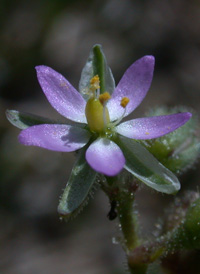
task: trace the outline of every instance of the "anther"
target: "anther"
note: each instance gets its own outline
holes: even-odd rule
[[[124,108],[126,108],[126,107],[130,100],[128,97],[123,97],[121,100],[121,101],[120,105]]]
[[[120,123],[123,118],[124,118],[126,111],[126,107],[128,104],[130,100],[128,97],[123,97],[121,100],[120,104],[124,109],[122,116],[116,120],[116,121],[111,124],[114,126],[115,126]]]
[[[92,79],[91,77],[90,84],[90,89],[93,91],[98,90],[100,87],[100,83],[99,76],[98,75],[94,76]]]
[[[99,101],[100,101],[103,106],[104,104],[104,103],[108,101],[111,97],[109,93],[107,92],[104,93],[99,95]]]

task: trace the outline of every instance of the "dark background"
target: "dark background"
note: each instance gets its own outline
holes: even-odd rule
[[[117,84],[127,67],[143,55],[152,54],[156,59],[155,73],[150,91],[138,110],[134,113],[134,117],[139,117],[152,107],[163,105],[171,106],[182,105],[192,108],[199,114],[200,84],[200,2],[196,0],[166,0],[134,1],[128,0],[92,1],[40,0],[28,1],[22,0],[14,1],[0,0],[0,155],[0,272],[8,274],[33,274],[37,273],[48,274],[76,274],[80,273],[95,274],[123,273],[122,266],[126,262],[121,246],[111,244],[118,241],[119,230],[115,221],[111,222],[106,217],[109,210],[108,200],[101,191],[97,190],[88,205],[80,215],[69,223],[60,222],[56,209],[59,197],[70,173],[74,158],[73,154],[58,153],[20,145],[17,140],[19,130],[10,125],[5,116],[5,109],[15,109],[53,118],[60,117],[48,103],[37,81],[34,66],[44,64],[53,68],[61,73],[77,88],[82,68],[93,44],[101,43]],[[164,207],[172,198],[152,191],[144,187],[137,195],[137,208],[141,209],[140,218],[143,233],[150,237],[155,227],[154,222],[164,213]],[[182,191],[187,188],[196,190],[198,183],[198,168],[181,177]]]

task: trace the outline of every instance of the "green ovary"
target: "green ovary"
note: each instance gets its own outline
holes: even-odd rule
[[[99,100],[94,98],[90,98],[87,103],[86,105],[85,112],[88,124],[91,131],[99,133],[104,132],[107,124],[111,121],[110,120],[108,109],[104,106],[103,106]]]

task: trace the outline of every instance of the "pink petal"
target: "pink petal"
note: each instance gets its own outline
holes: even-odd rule
[[[120,172],[123,168],[125,163],[125,159],[123,154],[120,148],[115,143],[108,139],[104,138],[99,138],[94,142],[90,145],[86,152],[86,159],[89,165],[96,171],[105,175],[110,176],[114,176]]]
[[[188,112],[184,112],[186,113],[181,113],[169,115],[158,116],[143,118],[134,119],[123,123],[119,125],[115,128],[118,133],[126,137],[136,139],[151,139],[160,137],[171,132],[175,130],[183,125],[191,118],[192,114]]]
[[[74,151],[81,148],[89,141],[90,135],[88,131],[81,128],[68,125],[50,124],[41,124],[43,125],[38,125],[30,127],[24,130],[22,130],[19,136],[19,142],[25,145],[32,146],[36,146],[44,148],[49,150],[67,152]]]
[[[49,67],[45,66],[37,66],[36,68],[38,80],[42,89],[51,105],[62,115],[67,118],[74,121],[82,123],[86,123],[85,111],[85,107],[86,103],[85,101],[79,92],[60,74]]]
[[[119,118],[123,115],[124,109],[120,105],[122,97],[129,97],[130,101],[127,106],[125,116],[129,115],[142,101],[146,95],[150,87],[153,75],[154,65],[154,56],[145,56],[138,60],[130,66],[124,74],[122,78],[112,94],[112,98],[108,101],[107,105],[109,112],[111,121],[117,120]]]

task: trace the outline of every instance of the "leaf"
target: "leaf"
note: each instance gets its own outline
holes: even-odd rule
[[[80,150],[79,153],[77,160],[73,168],[68,182],[61,197],[58,207],[58,211],[61,216],[64,216],[68,217],[75,211],[80,208],[80,207],[84,202],[86,200],[95,180],[97,173],[92,169],[90,167],[87,163],[85,159],[85,152],[87,148],[87,147]]]
[[[79,91],[81,92],[88,89],[90,85],[90,81],[92,77],[98,74],[98,75],[100,79],[100,92],[102,93],[106,91],[112,94],[112,93],[115,88],[115,82],[110,68],[108,67],[106,59],[104,53],[103,53],[101,45],[94,45],[94,46],[90,52],[88,59],[83,69],[81,74],[81,78],[79,84]]]
[[[25,129],[29,127],[34,125],[45,124],[51,124],[55,123],[55,122],[47,118],[45,118],[35,115],[23,112],[21,112],[14,110],[7,110],[6,113],[7,118],[11,124],[21,129]]]
[[[126,159],[125,169],[131,173],[137,178],[143,182],[150,187],[160,192],[171,194],[175,194],[180,188],[180,183],[175,175],[171,171],[166,168],[160,163],[158,161],[151,153],[140,144],[136,141],[122,136],[118,136],[120,137],[116,141],[122,150]]]
[[[200,202],[200,198],[199,198],[191,204],[186,214],[185,219],[178,228],[177,230],[174,230],[171,239],[169,240],[169,244],[175,249],[179,248],[182,249],[184,248],[189,249],[200,249]]]
[[[200,248],[200,198],[197,198],[194,202],[190,204],[189,209],[188,207],[187,211],[185,215],[184,212],[180,211],[182,215],[182,219],[179,225],[166,233],[162,238],[163,239],[159,242],[163,242],[165,246],[166,251],[169,253],[187,249],[190,250],[199,250]]]

